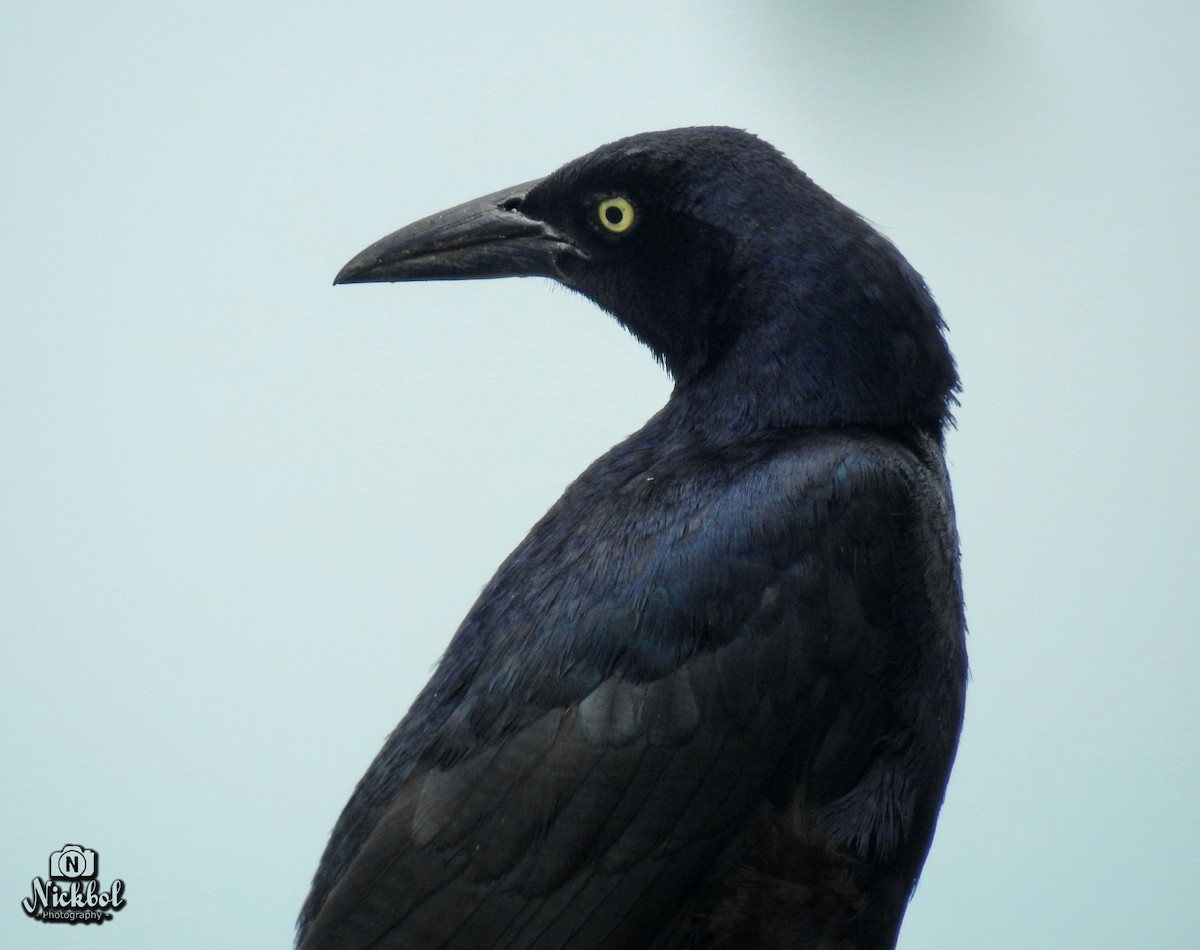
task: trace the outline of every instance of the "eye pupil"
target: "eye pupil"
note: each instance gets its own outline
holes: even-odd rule
[[[619,224],[624,216],[624,214],[622,210],[615,206],[609,206],[604,211],[605,217],[608,222],[612,224]]]

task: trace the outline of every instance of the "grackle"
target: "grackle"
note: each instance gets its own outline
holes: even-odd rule
[[[959,383],[941,317],[923,281],[892,244],[762,140],[731,128],[693,128],[636,135],[605,146],[542,178],[433,215],[383,238],[346,264],[336,283],[527,276],[548,276],[593,300],[648,346],[673,377],[674,392],[656,416],[585,470],[500,567],[458,629],[430,680],[359,783],[332,833],[298,923],[297,947],[556,950],[594,948],[892,948],[931,842],[958,741],[967,673],[957,537],[942,442]]]

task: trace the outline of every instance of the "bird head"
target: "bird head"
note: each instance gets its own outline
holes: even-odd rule
[[[924,425],[941,432],[958,384],[954,364],[944,340],[940,315],[922,280],[887,239],[813,182],[776,149],[749,133],[719,126],[639,134],[604,146],[540,179],[487,195],[415,222],[368,247],[344,266],[334,283],[535,276],[550,277],[596,302],[648,346],[676,380],[675,398],[738,430],[795,425]]]

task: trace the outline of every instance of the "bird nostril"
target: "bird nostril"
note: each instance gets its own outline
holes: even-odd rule
[[[502,203],[501,208],[506,211],[516,211],[520,209],[523,203],[524,196],[518,195],[507,199]]]

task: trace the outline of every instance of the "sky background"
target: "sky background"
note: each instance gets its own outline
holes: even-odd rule
[[[965,2],[511,3],[4,3],[0,13],[0,756],[0,947],[285,947],[329,830],[348,795],[496,566],[577,473],[661,406],[669,383],[646,351],[588,302],[543,280],[331,287],[340,265],[383,234],[438,209],[544,173],[626,133],[696,124],[729,124],[759,133],[889,236],[926,278],[943,308],[965,385],[948,451],[960,518],[973,673],[965,732],[937,838],[899,943],[904,950],[1196,947],[1200,841],[1198,306],[1200,302],[1200,7],[1193,3]],[[124,879],[128,905],[100,929],[33,922],[19,904],[65,842],[97,850],[101,882]]]

